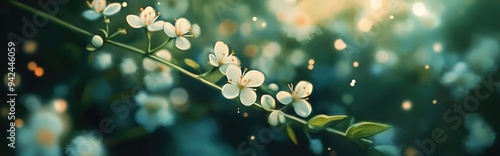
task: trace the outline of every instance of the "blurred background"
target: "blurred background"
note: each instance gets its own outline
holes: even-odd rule
[[[200,72],[184,64],[183,60],[188,57],[201,65],[201,72],[211,70],[207,60],[216,41],[224,41],[240,60],[242,66],[262,71],[266,75],[265,88],[287,90],[287,84],[295,84],[301,80],[310,81],[315,87],[309,99],[313,109],[312,114],[349,115],[349,120],[335,126],[344,132],[350,122],[370,121],[390,124],[392,128],[371,138],[373,146],[363,147],[341,136],[322,131],[305,133],[300,127],[294,127],[298,144],[291,142],[283,128],[272,128],[267,122],[268,112],[244,106],[237,101],[224,99],[220,92],[172,69],[132,52],[107,44],[94,51],[86,51],[91,37],[74,32],[51,22],[37,28],[38,32],[17,45],[16,64],[16,146],[14,150],[6,146],[9,140],[2,138],[2,155],[103,155],[268,155],[373,155],[373,148],[386,155],[496,155],[500,154],[498,114],[500,97],[500,75],[498,70],[500,35],[500,1],[486,0],[406,0],[212,0],[146,0],[142,1],[106,1],[121,3],[122,9],[110,18],[110,33],[124,27],[128,34],[115,36],[114,40],[143,49],[147,42],[144,30],[130,28],[125,19],[126,15],[139,13],[140,8],[151,6],[161,13],[159,20],[174,23],[174,19],[183,17],[200,26],[200,35],[190,39],[192,49],[180,51],[171,43],[156,54],[194,73]],[[103,17],[90,21],[84,12],[91,9],[83,0],[68,0],[67,4],[59,4],[55,17],[95,34],[104,27]],[[22,34],[23,19],[32,20],[33,14],[2,0],[0,12],[3,21],[2,32],[5,36],[10,33]],[[7,135],[9,105],[1,105],[2,136]],[[153,47],[167,39],[163,31],[153,33]],[[2,91],[4,98],[7,91],[7,70],[2,70],[4,81]],[[39,1],[17,0],[40,10]],[[225,77],[215,83],[221,86],[225,83]],[[432,137],[439,134],[446,135],[445,139]],[[9,40],[4,36],[2,45]],[[287,113],[295,115],[290,109]]]

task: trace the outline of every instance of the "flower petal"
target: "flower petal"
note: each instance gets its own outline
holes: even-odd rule
[[[102,37],[98,35],[94,35],[91,41],[91,43],[94,47],[98,48],[102,47],[102,46],[104,42]]]
[[[229,56],[231,57],[226,57],[228,58],[224,60],[223,63],[226,64],[231,64],[240,65],[239,59],[235,56]]]
[[[248,81],[248,83],[244,86],[249,87],[258,87],[264,83],[265,77],[263,73],[259,71],[255,70],[250,70],[244,75],[242,80],[243,82]]]
[[[221,41],[217,41],[215,44],[214,49],[214,53],[216,58],[221,59],[223,58],[221,57],[227,57],[229,54],[229,50],[227,44],[225,44],[225,43]]]
[[[291,103],[293,99],[292,95],[288,92],[284,91],[279,91],[276,96],[276,97],[282,104],[287,105]]]
[[[219,65],[217,61],[216,60],[218,59],[216,59],[214,54],[209,54],[209,64],[215,67],[219,67]],[[226,71],[222,72],[225,73],[225,72]]]
[[[268,118],[268,123],[273,126],[278,126],[276,125],[281,124],[285,123],[286,120],[283,112],[278,110],[273,110],[275,111],[272,111]]]
[[[105,16],[109,16],[113,15],[117,13],[121,10],[121,4],[119,3],[113,3],[109,4],[104,10],[103,13]]]
[[[197,24],[193,24],[192,27],[192,33],[196,39],[198,37],[201,35],[201,29],[199,25]]]
[[[254,91],[252,90],[254,89],[248,88],[243,88],[242,90],[241,88],[240,99],[241,103],[246,106],[250,106],[255,103],[255,102],[257,98],[256,92]]]
[[[83,12],[82,15],[85,19],[90,20],[94,20],[100,17],[102,15],[98,13],[93,10],[87,10]]]
[[[149,25],[153,23],[156,19],[156,13],[155,9],[150,6],[147,7],[142,11],[140,15],[140,19],[142,20],[145,25]]]
[[[263,95],[262,94],[261,100],[261,102],[260,100],[262,106],[267,109],[274,109],[276,107],[276,103],[273,97],[267,94]]]
[[[313,89],[313,86],[310,82],[306,81],[300,81],[295,88],[294,91],[297,96],[301,98],[304,98],[308,96],[312,93]]]
[[[224,97],[228,99],[232,99],[236,98],[239,94],[240,90],[238,86],[236,85],[231,84],[227,84],[223,86],[221,90]]]
[[[268,123],[273,126],[277,126],[279,122],[278,115],[279,111],[275,110],[273,111],[272,111],[268,117]]]
[[[135,15],[127,15],[126,18],[127,23],[132,27],[135,28],[140,28],[144,26],[144,25],[139,16]]]
[[[224,75],[226,75],[227,68],[232,64],[223,64],[219,66],[219,71]]]
[[[154,22],[153,24],[148,25],[148,31],[154,32],[155,31],[159,31],[163,29],[164,25],[164,21],[156,21],[158,22]]]
[[[191,25],[189,21],[188,20],[184,18],[181,18],[177,20],[175,24],[176,31],[178,35],[183,34],[185,34],[190,31],[191,27]]]
[[[234,65],[230,65],[228,68],[227,66],[226,75],[227,78],[229,83],[235,84],[239,83],[240,79],[240,77],[242,74],[241,70],[238,66]]]
[[[177,36],[175,32],[175,28],[172,24],[168,22],[164,22],[164,31],[167,36],[171,38],[173,38],[177,37]]]
[[[293,106],[296,113],[297,114],[300,116],[305,118],[305,117],[309,116],[312,110],[312,108],[309,102],[305,100],[301,99],[303,100],[300,100],[293,102]]]
[[[175,43],[176,47],[181,50],[186,50],[190,48],[191,46],[190,41],[185,37],[179,36],[181,37],[177,37]]]

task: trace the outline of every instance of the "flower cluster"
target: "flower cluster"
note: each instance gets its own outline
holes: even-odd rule
[[[175,22],[175,26],[168,22],[161,21],[161,20],[156,21],[160,15],[160,12],[156,13],[155,9],[149,6],[144,9],[141,8],[141,12],[138,17],[138,15],[127,15],[126,19],[129,25],[133,28],[138,28],[147,27],[148,32],[153,32],[163,30],[166,35],[170,38],[175,39],[175,46],[181,50],[185,50],[190,49],[191,45],[187,37],[194,37],[197,32],[193,31],[192,32],[193,28],[191,24],[188,20],[184,18],[176,19]],[[199,30],[198,26],[195,27]]]
[[[243,73],[239,64],[238,58],[234,56],[234,52],[230,53],[227,45],[221,41],[215,43],[213,54],[209,54],[209,64],[219,69],[222,74],[226,75],[228,83],[221,88],[222,95],[228,99],[233,99],[239,96],[241,104],[248,106],[255,104],[257,97],[256,88],[261,86],[265,82],[265,77],[262,72],[255,70],[248,71],[248,69],[244,68]],[[304,81],[300,81],[294,89],[293,85],[289,85],[290,92],[280,91],[276,94],[276,98],[286,107],[290,104],[294,107],[295,113],[302,117],[307,117],[312,113],[312,108],[308,101],[308,97],[312,92],[313,86],[310,82]],[[275,126],[281,123],[285,123],[285,114],[280,110],[275,110],[276,106],[276,103],[273,97],[265,93],[261,98],[261,106],[272,113],[268,116],[268,121],[271,125]]]

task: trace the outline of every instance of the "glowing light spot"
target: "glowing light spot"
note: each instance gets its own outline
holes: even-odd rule
[[[382,7],[382,3],[381,0],[371,0],[370,4],[371,8],[376,9],[374,10],[378,10]]]
[[[2,107],[1,111],[1,115],[5,117],[9,115],[8,114],[10,111],[8,107]]]
[[[437,42],[438,43],[434,43],[433,48],[434,52],[439,53],[441,52],[443,48],[441,43]]]
[[[314,65],[315,64],[315,60],[313,59],[311,59],[308,61],[309,65]]]
[[[412,107],[412,102],[408,100],[404,101],[402,104],[402,108],[406,111],[410,110]]]
[[[418,2],[414,4],[412,8],[413,12],[416,16],[422,16],[426,14],[426,9],[425,5],[421,2]]]
[[[18,118],[18,119],[15,120],[15,124],[16,128],[22,128],[24,124],[24,121],[23,120]]]
[[[237,108],[237,112],[239,115],[240,111],[239,110],[241,109]]]
[[[248,113],[246,112],[244,112],[243,115],[243,117],[246,117],[244,118],[248,117]]]
[[[394,19],[394,16],[392,15],[390,15],[390,19]]]
[[[369,20],[365,18],[361,19],[358,23],[358,29],[359,29],[364,32],[368,32],[372,29],[373,23]]]
[[[250,137],[251,140],[255,140],[255,136],[253,135],[251,136]]]
[[[32,40],[28,40],[24,42],[23,47],[22,47],[25,53],[28,54],[32,54],[37,50],[38,46],[36,41]]]
[[[35,75],[38,77],[42,77],[44,74],[44,69],[40,67],[37,67],[34,71]]]
[[[347,46],[345,42],[341,39],[337,39],[336,41],[335,39],[334,45],[335,49],[340,50],[342,50],[346,48]]]
[[[308,69],[311,70],[313,70],[314,66],[315,65],[310,65],[312,64],[308,65]]]
[[[222,21],[219,26],[219,32],[224,36],[230,36],[234,35],[237,31],[239,26],[238,25],[235,21],[229,19],[225,19],[227,20]]]
[[[329,152],[331,149],[331,147],[328,147]]]
[[[266,22],[262,22],[261,25],[262,28],[264,28],[268,25],[267,24]]]
[[[28,68],[30,71],[34,71],[37,67],[37,66],[36,62],[32,61],[31,60],[28,64]]]
[[[353,67],[357,68],[359,65],[358,61],[354,61],[353,63]]]
[[[257,21],[257,17],[254,16],[252,19],[253,21]]]
[[[127,2],[123,2],[122,5],[122,7],[127,7],[128,3],[127,5]]]
[[[433,104],[437,104],[437,100],[433,100],[432,102]]]
[[[355,86],[356,80],[354,79],[352,80],[351,81],[350,86],[353,87]]]
[[[36,133],[37,137],[36,137],[38,142],[43,146],[45,147],[49,147],[53,145],[55,142],[55,137],[53,133],[47,129],[43,128],[44,129],[41,129]]]
[[[381,50],[377,52],[375,58],[378,63],[385,63],[389,61],[389,57],[390,57],[388,52]]]
[[[156,4],[160,5],[162,3],[159,2]]]
[[[53,104],[56,111],[60,113],[65,112],[67,108],[67,104],[66,100],[62,99],[59,99],[55,100]]]
[[[429,65],[424,65],[426,66],[423,68],[428,69],[431,67]]]

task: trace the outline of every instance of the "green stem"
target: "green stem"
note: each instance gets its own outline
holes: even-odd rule
[[[151,52],[150,47],[150,34],[148,31],[148,47],[147,52],[139,49],[119,42],[113,41],[109,39],[106,39],[106,42],[113,45],[144,55],[149,58],[168,66],[176,70],[205,84],[217,90],[221,90],[221,87],[203,78],[199,75],[190,72],[178,66],[155,55],[147,55]],[[62,26],[72,30],[89,36],[93,36],[93,34],[87,31],[68,23],[57,18],[19,2],[15,1],[11,1],[13,5],[17,6],[23,9],[41,16],[43,16],[56,23]],[[291,120],[293,120],[307,127],[307,121],[285,113],[285,117]],[[340,131],[336,130],[332,128],[326,128],[326,131],[340,135],[345,136],[347,135]],[[256,103],[253,105],[261,108],[266,111],[270,112],[272,110],[264,108],[260,104]],[[157,50],[162,47],[168,43],[170,39],[161,45],[153,50]],[[371,140],[362,139],[362,141],[366,142],[371,144]]]
[[[55,23],[68,28],[72,30],[89,36],[93,36],[93,34],[87,31],[75,26],[64,21],[46,13],[38,10],[32,7],[26,5],[17,1],[9,1],[13,3],[12,4],[25,10],[36,14],[47,18],[47,19],[51,20]]]
[[[171,40],[171,38],[170,38],[164,42],[160,45],[152,50],[150,51],[154,53],[155,52],[159,50],[168,44]]]
[[[151,36],[150,32],[146,29],[147,33],[147,43],[148,41],[147,53],[148,55],[151,51]]]
[[[116,32],[111,35],[110,35],[108,39],[111,39],[117,35],[121,33],[118,31]]]

